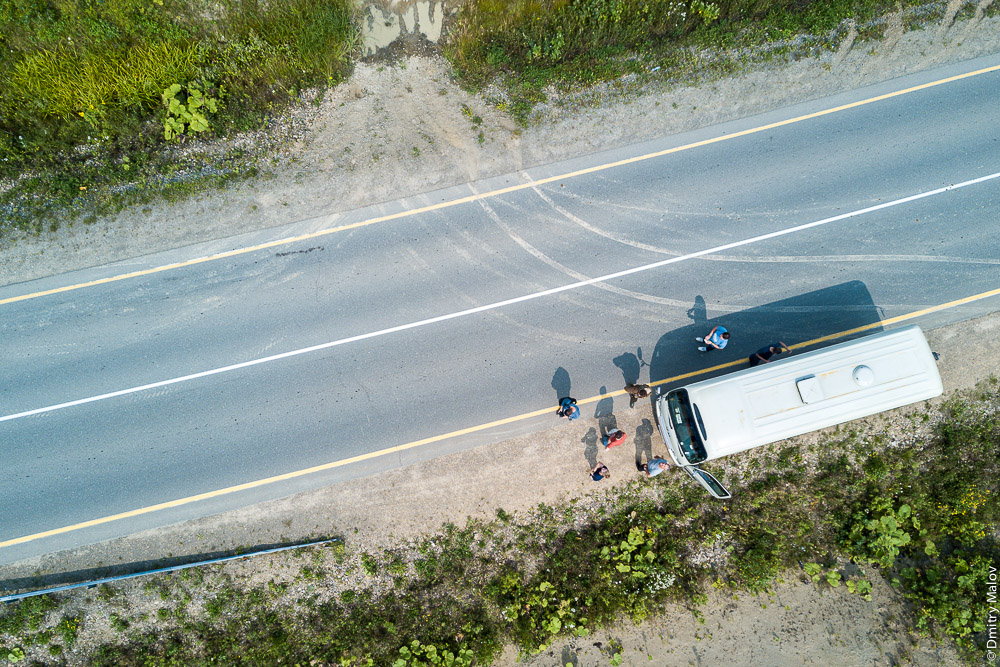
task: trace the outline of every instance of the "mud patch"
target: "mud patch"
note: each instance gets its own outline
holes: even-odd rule
[[[437,45],[443,32],[446,15],[453,15],[457,10],[447,8],[444,2],[429,0],[421,0],[402,8],[386,8],[376,5],[369,5],[362,10],[362,50],[365,57],[375,56],[384,50],[401,42],[406,43],[423,42]]]

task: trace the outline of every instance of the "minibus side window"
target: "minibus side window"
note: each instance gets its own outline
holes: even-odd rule
[[[680,389],[670,392],[667,396],[667,400],[670,419],[684,456],[690,463],[695,464],[705,460],[707,456],[703,443],[694,426],[694,420],[691,405],[686,390]]]

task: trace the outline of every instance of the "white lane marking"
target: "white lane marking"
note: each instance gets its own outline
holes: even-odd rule
[[[576,289],[734,248],[748,245],[818,227],[835,222],[860,216],[992,180],[1000,177],[1000,172],[985,176],[816,221],[695,252],[536,292],[489,304],[392,327],[252,360],[90,397],[21,412],[0,417],[0,422],[8,421],[158,388],[293,357],[338,346],[492,310]]]
[[[806,256],[775,256],[764,257],[715,256],[704,258],[708,261],[759,263],[819,263],[842,262],[856,263],[865,262],[904,262],[913,263],[922,262],[979,265],[1000,265],[1000,259],[984,258],[967,258],[952,256],[920,255],[845,255],[823,256],[816,255]]]

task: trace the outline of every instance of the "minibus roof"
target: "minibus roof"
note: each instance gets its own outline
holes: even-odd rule
[[[685,387],[700,419],[708,460],[934,397],[942,393],[943,388],[933,355],[919,327],[912,325],[895,330],[879,333],[693,384]]]

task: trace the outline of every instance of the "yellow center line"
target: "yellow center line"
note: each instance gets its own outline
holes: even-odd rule
[[[541,409],[367,453],[291,472],[111,515],[0,542],[0,548],[12,546],[155,512],[293,479],[416,448],[437,442],[541,416],[554,414],[555,407]],[[800,349],[875,328],[895,324],[995,296],[1000,296],[1000,288],[998,288],[884,320],[792,345],[789,349]],[[653,386],[666,384],[745,364],[745,357],[737,360],[653,382]],[[578,404],[594,403],[605,398],[626,395],[624,389],[579,400]]]
[[[709,139],[553,176],[442,202],[435,204],[368,219],[353,223],[197,258],[94,280],[2,299],[0,305],[8,304],[154,274],[304,241],[385,222],[439,210],[536,187],[557,181],[565,180],[754,134],[874,103],[937,86],[1000,70],[1000,64],[930,82],[839,106]]]

